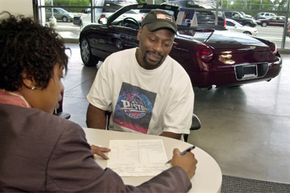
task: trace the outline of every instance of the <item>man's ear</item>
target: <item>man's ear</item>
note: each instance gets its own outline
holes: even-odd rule
[[[140,28],[137,34],[137,40],[140,41],[140,37],[142,33],[142,28]]]

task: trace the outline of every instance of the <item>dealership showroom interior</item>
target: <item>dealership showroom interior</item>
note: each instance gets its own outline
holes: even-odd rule
[[[192,151],[198,161],[195,175],[191,179],[192,187],[188,192],[209,193],[290,193],[290,57],[290,0],[147,0],[0,0],[0,20],[5,10],[14,15],[23,15],[31,18],[42,25],[55,30],[64,41],[67,48],[68,68],[63,80],[64,89],[63,96],[56,113],[61,119],[67,119],[78,124],[84,129],[88,143],[130,151],[125,147],[129,141],[152,139],[161,141],[166,159],[172,158],[172,149],[176,147],[183,150],[191,145],[197,146]],[[149,11],[155,9],[164,9],[175,18],[177,29],[169,56],[176,60],[187,73],[193,88],[194,94],[192,124],[189,135],[183,136],[179,140],[157,135],[127,132],[108,131],[98,134],[100,129],[89,128],[87,124],[88,94],[103,62],[110,54],[123,50],[139,46],[138,30],[142,28],[141,22]],[[103,167],[110,167],[120,169],[120,175],[126,184],[138,185],[155,175],[142,168],[136,168],[144,172],[144,176],[139,172],[121,174],[126,164],[120,166],[109,160],[103,160],[96,155],[94,160]],[[144,109],[129,113],[128,109],[123,111],[137,120],[136,116],[144,116],[148,110],[141,96],[132,100]],[[149,150],[138,146],[140,152],[147,151],[147,163],[158,155],[157,150]],[[121,153],[118,158],[112,149],[107,155],[113,159],[125,159]],[[114,141],[123,140],[124,148],[112,145]],[[189,113],[180,111],[175,118],[188,117]],[[112,124],[118,114],[114,113],[107,124]],[[0,156],[0,169],[5,159],[5,154]],[[0,172],[0,191],[3,183]],[[120,64],[126,58],[119,58]],[[156,86],[161,81],[155,81]],[[134,163],[135,167],[142,167]]]

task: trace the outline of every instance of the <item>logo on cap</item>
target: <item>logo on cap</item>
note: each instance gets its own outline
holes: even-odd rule
[[[143,20],[141,24],[142,27],[146,25],[149,30],[152,31],[156,31],[160,29],[169,29],[175,33],[177,32],[177,26],[176,26],[174,17],[165,11],[161,10],[151,10],[153,11],[149,12]]]

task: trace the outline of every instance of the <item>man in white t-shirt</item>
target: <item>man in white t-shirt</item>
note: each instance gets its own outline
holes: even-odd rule
[[[160,135],[180,139],[183,134],[189,134],[193,112],[194,98],[194,94],[191,82],[188,75],[181,65],[168,55],[172,48],[177,28],[173,17],[166,12],[159,10],[153,10],[144,18],[137,36],[139,43],[139,47],[125,50],[114,53],[107,57],[101,66],[97,74],[94,82],[87,97],[89,104],[87,112],[87,126],[93,128],[106,129],[106,112],[112,112],[110,118],[109,129],[121,131],[138,132],[156,135]]]

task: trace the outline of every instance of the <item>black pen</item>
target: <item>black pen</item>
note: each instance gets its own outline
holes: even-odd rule
[[[189,152],[195,148],[194,144],[193,146],[191,146],[186,149],[180,153],[180,155],[184,155],[188,152]],[[165,163],[166,164],[170,163],[172,159],[169,160]]]

